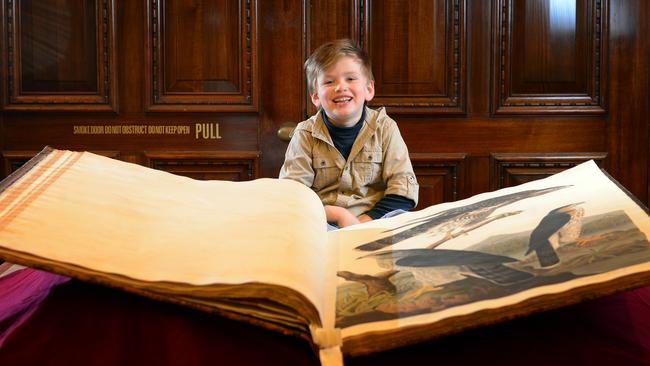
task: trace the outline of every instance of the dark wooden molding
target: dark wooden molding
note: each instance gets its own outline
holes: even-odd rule
[[[216,29],[221,22],[210,22],[205,24],[212,31],[226,34],[225,39],[237,39],[236,49],[221,51],[214,49],[213,39],[184,39],[183,29],[174,28],[175,31],[169,31],[172,22],[186,19],[179,14],[167,19],[165,10],[173,0],[149,0],[146,7],[146,17],[147,31],[145,35],[145,110],[153,112],[256,112],[259,107],[259,99],[257,15],[257,0],[237,0],[238,20],[226,14],[218,14],[222,19],[234,22],[239,28],[234,32],[228,34],[228,29]],[[200,55],[185,55],[172,59],[166,55],[178,53],[177,44],[173,46],[168,45],[173,41],[193,44],[199,48]],[[219,52],[226,52],[223,59],[199,66],[178,65],[180,61],[198,63],[204,61],[191,58],[212,55]],[[220,72],[226,73],[229,78],[223,79],[200,79],[200,75],[207,74],[214,75]],[[177,69],[190,74],[190,80],[176,75]],[[228,3],[218,3],[227,8]],[[203,14],[195,9],[198,14]]]
[[[259,177],[260,160],[261,154],[257,151],[145,151],[144,154],[146,166],[171,173],[185,176],[196,179],[207,180],[219,180],[242,181],[252,180]]]
[[[460,197],[463,184],[465,165],[467,154],[461,153],[411,153],[410,158],[420,186],[420,195],[418,204],[416,209],[422,209],[432,205],[456,200]]]
[[[386,19],[374,17],[373,1],[369,0],[360,1],[360,41],[373,63],[373,72],[377,81],[375,98],[368,105],[375,107],[386,106],[389,113],[416,114],[466,114],[466,86],[467,82],[466,67],[466,0],[429,1],[433,10],[437,5],[445,9],[439,14],[430,14],[413,11],[406,12],[407,17],[420,17],[416,20],[399,18],[398,14],[388,14]],[[408,24],[429,22],[433,24],[437,22],[444,25],[444,33],[431,30],[411,33],[407,32],[393,34],[387,31],[373,32],[373,26],[382,29],[389,20],[391,24]],[[408,45],[407,50],[413,57],[409,59],[412,68],[419,70],[416,76],[428,75],[429,80],[413,78],[411,70],[402,62],[405,55],[392,49],[400,45],[388,42],[397,38]],[[390,71],[394,73],[399,70],[409,73],[408,77],[402,76],[386,82],[382,82],[382,70],[392,60],[394,65]],[[430,49],[431,57],[419,57],[420,52],[425,49]],[[425,48],[415,49],[420,42],[431,41]],[[423,0],[418,2],[408,2],[409,6],[427,2]],[[438,65],[443,65],[438,74],[434,68]],[[389,85],[396,90],[389,91],[385,90]],[[435,37],[442,37],[435,42]],[[391,38],[381,38],[389,35]]]
[[[32,90],[28,87],[23,72],[25,59],[23,54],[28,47],[20,42],[26,31],[21,21],[21,2],[16,0],[5,0],[3,4],[3,25],[5,29],[1,43],[6,43],[3,53],[2,75],[4,80],[2,84],[4,105],[4,110],[31,111],[118,111],[115,34],[114,0],[94,0],[95,15],[94,20],[95,29],[94,34],[90,39],[96,41],[96,47],[89,52],[95,52],[96,64],[87,66],[95,72],[85,80],[47,80],[55,85],[56,90],[39,87]],[[80,83],[88,82],[88,87],[83,90],[59,90],[60,86],[68,82]],[[41,19],[34,23],[38,24],[29,32],[36,32],[36,27],[46,24],[57,24],[54,19]],[[39,36],[46,37],[52,32],[47,29],[39,29]],[[46,44],[52,40],[38,38],[39,44]],[[72,19],[71,22],[82,22],[86,19]],[[49,66],[34,64],[32,68]],[[84,23],[77,23],[73,25],[85,27]],[[74,46],[82,48],[88,45],[82,44]],[[52,17],[58,16],[56,12],[51,12]],[[46,12],[37,14],[42,17]],[[72,59],[72,54],[67,58]]]
[[[608,0],[586,0],[577,2],[575,30],[573,34],[568,35],[552,29],[544,29],[548,34],[539,34],[546,24],[538,25],[537,32],[520,29],[515,30],[516,24],[526,27],[534,27],[522,19],[513,19],[516,10],[519,17],[525,14],[525,9],[514,9],[515,5],[528,4],[514,0],[499,0],[494,2],[493,12],[494,16],[493,29],[492,112],[496,114],[605,114],[607,109],[608,21]],[[526,53],[524,46],[528,49],[545,49],[544,56],[549,59],[540,60]],[[553,49],[551,43],[554,38],[563,38],[565,43],[575,43],[565,49]],[[553,80],[553,75],[559,71],[569,74],[572,69],[576,80]],[[561,59],[574,64],[572,66],[554,67],[548,65]],[[531,56],[532,60],[515,59],[515,55]],[[575,52],[573,59],[563,51]],[[520,84],[521,90],[516,90],[514,84]],[[551,12],[554,10],[546,7],[545,11]],[[527,72],[536,76],[525,76]],[[515,83],[515,79],[524,79]],[[519,39],[517,45],[514,39]]]
[[[491,175],[490,182],[491,190],[495,190],[512,186],[547,177],[578,165],[589,160],[593,160],[598,166],[602,167],[607,159],[607,153],[603,152],[588,152],[586,153],[547,153],[537,154],[515,153],[495,153],[490,155],[490,167]]]

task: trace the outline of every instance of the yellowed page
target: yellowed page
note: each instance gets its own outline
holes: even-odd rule
[[[282,285],[300,292],[312,302],[322,315],[323,303],[323,282],[327,252],[324,214],[318,197],[307,187],[290,180],[263,179],[247,182],[199,181],[88,153],[78,153],[55,150],[41,163],[0,194],[0,246],[6,248],[88,268],[101,272],[119,274],[141,281],[166,281],[199,285],[258,282]],[[45,171],[40,167],[50,165]]]
[[[539,181],[476,196],[466,200],[434,206],[427,209],[344,229],[339,234],[339,252],[336,326],[342,328],[343,340],[374,333],[379,334],[438,321],[487,309],[498,309],[521,302],[539,295],[563,293],[582,286],[600,283],[632,274],[650,271],[650,220],[647,213],[590,161],[574,168]],[[542,222],[553,210],[569,205],[575,222],[565,224],[564,236],[553,250],[559,257],[559,263],[543,265],[535,250],[526,253],[531,242],[537,242],[542,232],[538,227],[549,227],[549,221]],[[486,254],[496,267],[508,272],[507,280],[489,276],[487,267],[479,271],[479,264],[459,261],[476,254]],[[539,257],[549,258],[541,251]],[[371,350],[373,341],[368,341]]]

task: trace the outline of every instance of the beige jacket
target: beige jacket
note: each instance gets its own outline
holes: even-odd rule
[[[408,151],[395,121],[388,117],[384,108],[374,110],[366,107],[366,111],[364,123],[353,145],[347,162],[335,147],[320,112],[297,125],[287,149],[284,163],[280,171],[279,177],[298,181],[313,189],[319,196],[323,204],[345,207],[357,216],[370,210],[385,194],[395,194],[411,199],[417,204],[418,194],[418,184],[409,158]]]

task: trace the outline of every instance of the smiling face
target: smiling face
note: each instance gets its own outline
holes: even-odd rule
[[[318,108],[322,107],[329,119],[331,123],[339,127],[350,127],[355,125],[359,120],[363,112],[364,102],[372,100],[374,96],[374,82],[368,79],[359,60],[349,56],[344,56],[332,65],[319,74],[317,80],[316,91],[310,94],[313,104]]]

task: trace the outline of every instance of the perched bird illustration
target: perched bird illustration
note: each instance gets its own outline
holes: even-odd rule
[[[585,202],[579,202],[566,205],[553,209],[545,216],[541,220],[531,233],[527,255],[535,251],[541,267],[548,267],[556,264],[560,261],[556,251],[558,247],[577,240],[581,233],[582,223],[582,218],[584,215],[584,208],[577,206]]]
[[[504,286],[522,282],[534,277],[533,274],[506,266],[505,263],[517,262],[517,258],[474,251],[437,249],[406,249],[402,250],[385,251],[371,254],[361,257],[375,259],[380,267],[390,270],[411,272],[415,278],[422,283],[422,287],[408,297],[414,298],[426,291],[434,290],[445,284],[471,277],[483,278],[497,285]]]
[[[547,194],[570,186],[557,186],[542,189],[528,190],[513,193],[487,199],[467,205],[453,208],[411,221],[399,227],[387,230],[388,233],[405,227],[412,226],[407,229],[383,238],[357,246],[356,249],[364,251],[375,251],[400,242],[418,235],[431,235],[444,234],[443,238],[429,246],[429,250],[446,241],[475,229],[488,223],[520,212],[521,211],[509,212],[494,216],[490,215],[497,209],[521,200]]]
[[[375,275],[364,275],[346,271],[338,271],[336,275],[349,281],[358,282],[365,286],[368,296],[371,297],[378,293],[383,291],[394,294],[396,291],[396,286],[388,279],[399,271],[396,270],[391,270]]]

